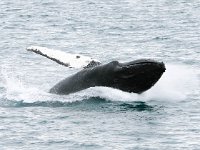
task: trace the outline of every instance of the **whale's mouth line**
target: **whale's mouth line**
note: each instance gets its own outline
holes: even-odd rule
[[[140,62],[136,63],[138,62],[131,64],[122,64],[121,68],[122,66],[122,68],[125,67],[125,68],[139,66],[152,65],[163,65],[164,67],[164,63],[162,62],[155,62],[157,63],[153,62]]]
[[[137,62],[130,64],[129,64],[124,65],[123,63],[120,70],[124,73],[122,73],[121,78],[125,79],[132,78],[139,76],[144,76],[144,77],[148,75],[149,77],[152,76],[158,75],[164,73],[166,69],[164,63],[162,62],[149,62],[143,61],[145,62]],[[143,70],[139,68],[144,67],[146,68]]]
[[[161,72],[157,71],[152,69],[152,70],[145,71],[139,72],[132,72],[128,74],[124,75],[121,75],[121,78],[125,79],[132,78],[139,76],[146,76],[148,74],[152,75],[152,71],[154,71],[154,74],[161,74]]]

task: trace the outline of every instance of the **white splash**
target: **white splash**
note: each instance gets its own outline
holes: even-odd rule
[[[4,93],[3,97],[8,100],[21,101],[26,100],[28,102],[32,102],[32,99],[36,98],[39,95],[37,94],[42,92],[38,89],[33,87],[27,87],[21,80],[16,78],[16,77],[8,75],[6,71],[4,70],[2,71],[1,69],[1,78],[3,82],[3,88],[5,89],[5,93]]]
[[[129,93],[121,91],[116,89],[105,87],[97,87],[91,88],[75,93],[68,95],[59,95],[51,94],[39,87],[35,87],[26,84],[29,82],[21,80],[18,78],[7,75],[6,71],[1,71],[0,77],[2,81],[2,84],[0,88],[3,86],[5,90],[4,95],[3,93],[5,99],[17,101],[23,101],[27,103],[32,103],[38,101],[54,101],[69,102],[80,101],[87,98],[92,97],[100,97],[112,101],[148,101],[152,100],[161,101],[182,101],[186,100],[192,94],[199,91],[199,86],[198,73],[196,73],[196,69],[189,66],[181,65],[166,65],[167,70],[166,71],[161,78],[156,84],[156,85],[146,92],[142,94]]]
[[[45,47],[35,46],[31,46],[27,48],[27,51],[31,51],[46,57],[58,63],[66,66],[72,68],[81,68],[85,67],[90,63],[93,61],[101,63],[97,60],[89,57],[88,56],[84,56],[79,54],[74,54],[68,53],[58,50],[50,49]]]
[[[167,64],[166,67],[166,71],[158,82],[157,84],[148,91],[143,94],[143,95],[147,100],[151,99],[158,100],[177,101],[181,101],[185,100],[192,94],[196,93],[199,89],[199,84],[197,68],[193,68],[190,66],[185,65],[181,65]]]
[[[76,93],[68,95],[60,95],[52,94],[45,90],[44,89],[41,85],[39,85],[36,87],[32,85],[27,81],[26,81],[22,78],[16,77],[18,76],[12,76],[9,72],[8,74],[7,69],[3,68],[0,67],[0,90],[4,88],[3,92],[0,91],[0,105],[6,103],[6,101],[13,101],[18,102],[33,103],[38,101],[43,102],[51,101],[69,102],[80,101],[84,98],[82,96],[76,95],[79,93]],[[2,100],[5,100],[3,103]]]

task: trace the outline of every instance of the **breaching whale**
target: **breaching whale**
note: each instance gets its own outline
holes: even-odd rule
[[[151,88],[160,78],[165,71],[165,66],[163,62],[159,62],[151,59],[141,59],[125,63],[120,63],[116,60],[106,64],[102,64],[98,61],[90,58],[85,60],[85,65],[80,67],[83,67],[84,69],[70,76],[56,84],[55,86],[50,89],[50,93],[61,94],[68,94],[76,92],[92,87],[98,86],[102,86],[114,88],[127,92],[141,93]],[[49,53],[44,48],[40,47],[30,47],[26,50],[32,51],[38,54],[42,55],[68,67],[70,66],[73,67],[73,65],[70,65],[70,61],[66,65],[59,60],[58,56],[49,55]],[[51,51],[51,55],[53,50],[47,49]],[[80,60],[81,55],[78,55]],[[77,59],[77,53],[76,55],[75,59]]]

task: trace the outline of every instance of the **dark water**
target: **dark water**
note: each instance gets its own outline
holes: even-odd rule
[[[0,116],[1,120],[0,129],[0,149],[4,150],[17,149],[53,149],[124,149],[195,149],[199,149],[200,133],[200,28],[200,0],[180,0],[176,1],[168,0],[151,0],[147,1],[137,0],[133,1],[129,0],[94,1],[86,0],[48,0],[44,1],[30,0],[0,0],[0,7]],[[159,82],[150,90],[140,95],[132,93],[126,93],[118,90],[102,87],[91,88],[80,92],[64,96],[49,94],[48,91],[55,83],[79,70],[66,68],[42,57],[26,51],[26,46],[35,45],[58,49],[72,53],[80,53],[97,59],[105,63],[114,60],[122,62],[134,60],[140,58],[151,58],[165,62],[167,70]]]

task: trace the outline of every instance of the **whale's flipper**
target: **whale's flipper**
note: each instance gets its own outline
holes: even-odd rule
[[[74,54],[66,53],[62,51],[51,49],[46,48],[46,47],[35,46],[31,46],[27,48],[27,51],[31,51],[35,53],[39,54],[48,58],[58,63],[59,64],[63,65],[70,68],[86,68],[96,66],[101,64],[99,60],[93,59],[89,57],[78,54]]]

